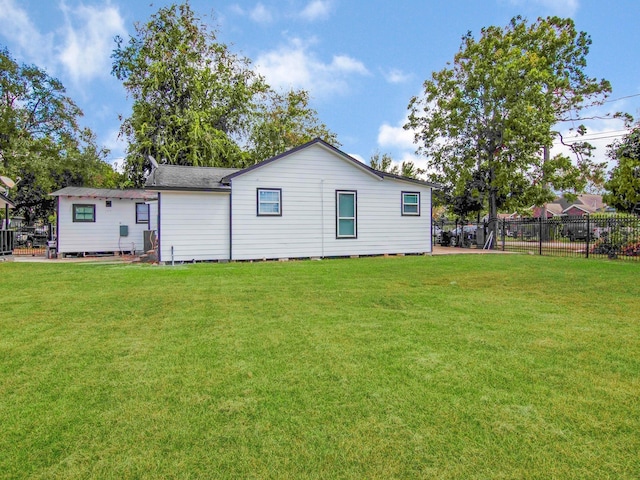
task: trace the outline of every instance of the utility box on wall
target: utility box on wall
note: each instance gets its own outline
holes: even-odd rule
[[[127,237],[129,232],[128,227],[128,225],[120,225],[120,237]]]

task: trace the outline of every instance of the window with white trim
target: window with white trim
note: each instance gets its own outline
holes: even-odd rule
[[[136,203],[136,224],[149,224],[149,205],[145,203]]]
[[[420,192],[402,192],[402,209],[401,211],[403,216],[420,216]]]
[[[282,216],[281,201],[282,194],[281,189],[275,188],[271,189],[257,188],[257,216]]]
[[[336,191],[336,238],[357,238],[357,191]]]

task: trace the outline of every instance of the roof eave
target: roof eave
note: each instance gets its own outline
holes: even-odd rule
[[[149,186],[145,189],[149,191],[160,192],[174,191],[181,192],[227,192],[227,193],[231,191],[230,187],[227,187],[222,185],[218,187],[202,187],[180,186]]]

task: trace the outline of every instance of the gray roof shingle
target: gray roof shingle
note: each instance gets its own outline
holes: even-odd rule
[[[173,165],[160,165],[152,171],[146,182],[145,187],[149,189],[158,190],[168,189],[187,190],[229,190],[230,186],[220,183],[223,178],[240,170],[233,168],[205,167],[183,166]]]

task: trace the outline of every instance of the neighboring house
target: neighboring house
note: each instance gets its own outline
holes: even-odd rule
[[[563,197],[559,197],[553,202],[545,205],[546,211],[546,218],[550,218],[558,216],[583,216],[587,214],[591,214],[606,211],[607,207],[604,203],[601,195],[591,194],[578,194],[574,200],[569,200]],[[543,207],[533,207],[533,216],[536,218],[542,217]]]
[[[557,203],[548,203],[542,207],[532,207],[533,217],[535,218],[539,218],[545,214],[546,214],[546,220],[554,217],[558,217],[563,215],[563,208],[561,204]]]
[[[144,231],[157,230],[157,195],[143,190],[128,190],[67,187],[49,194],[57,198],[57,250],[59,254],[77,253],[126,252],[142,252],[144,247]]]
[[[428,253],[432,251],[431,236],[431,196],[436,184],[376,171],[318,138],[282,154],[242,170],[161,165],[153,170],[146,183],[146,189],[158,195],[158,261],[239,260],[297,258],[317,258],[341,256]]]

